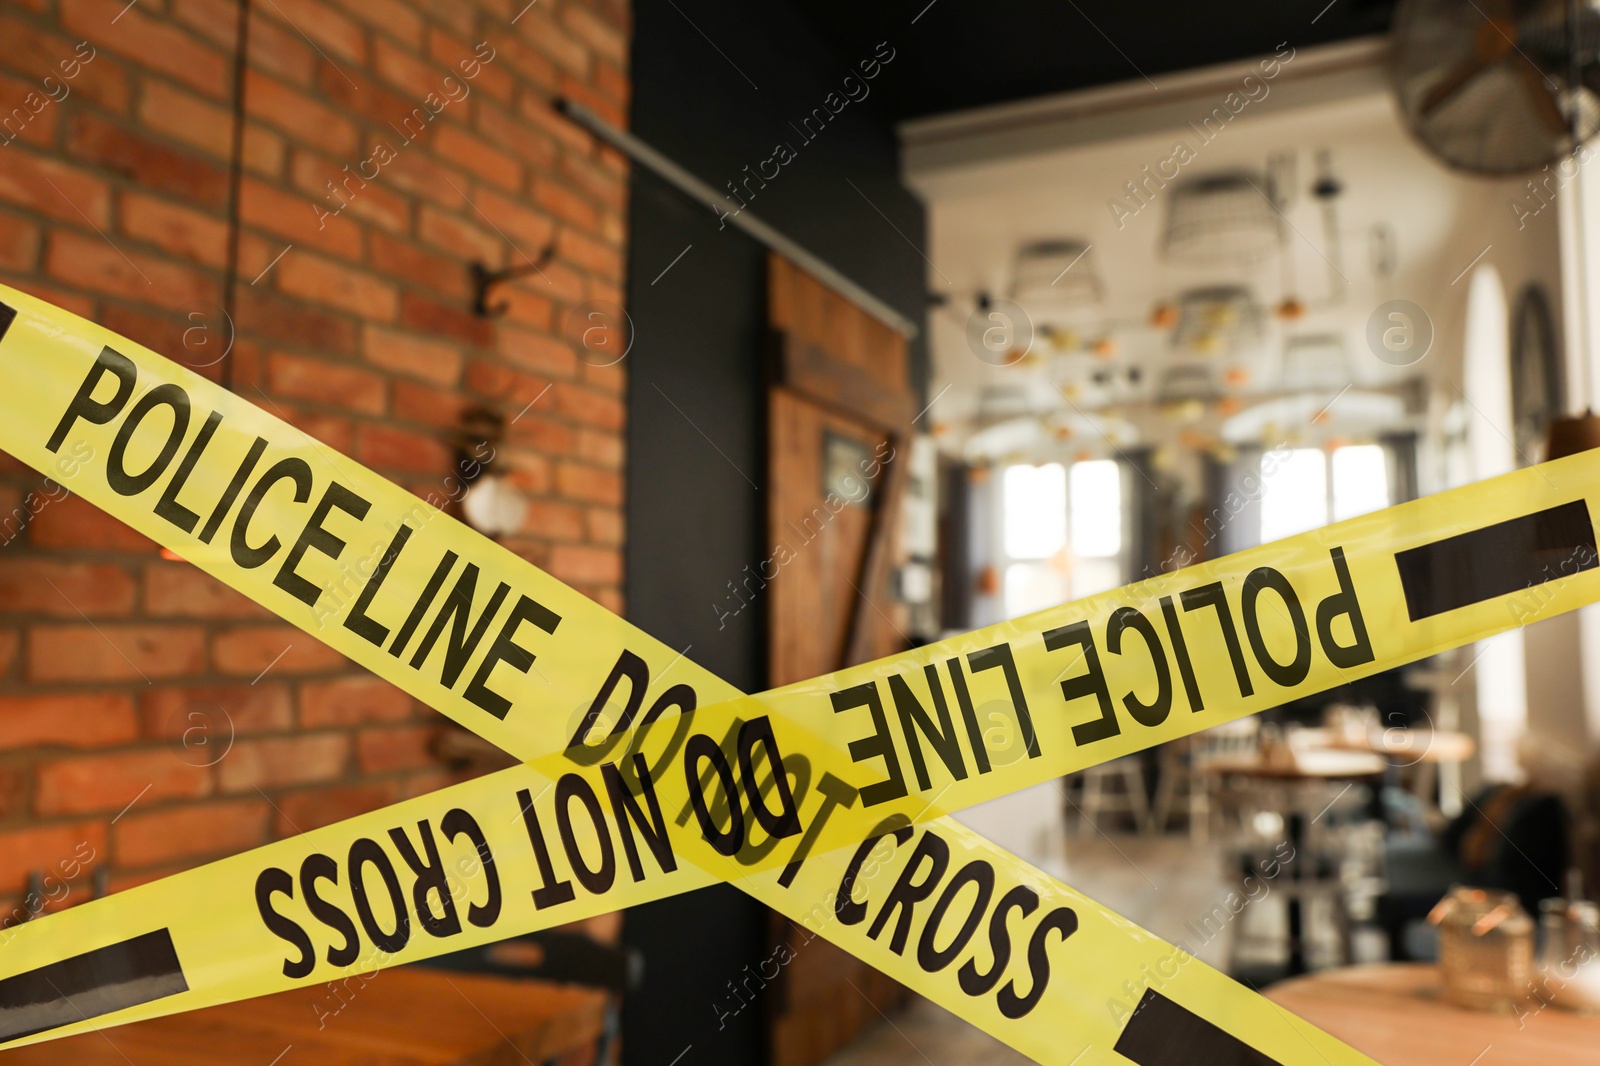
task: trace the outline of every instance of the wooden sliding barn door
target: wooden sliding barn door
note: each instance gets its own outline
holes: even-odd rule
[[[891,597],[899,507],[909,470],[909,435],[915,410],[905,338],[776,254],[769,261],[769,316],[774,364],[769,398],[768,557],[763,564],[769,628],[769,684],[782,685],[893,653],[905,647],[906,613]],[[900,986],[862,962],[773,913],[773,945],[776,958],[786,958],[769,1002],[773,1066],[813,1066],[844,1045],[905,998]]]
[[[908,472],[910,420],[915,413],[905,338],[775,254],[769,265],[769,316],[775,365],[769,400],[768,526],[773,555],[769,610],[769,683],[783,685],[885,655],[905,646],[905,611],[892,601],[890,587],[901,496]]]
[[[772,388],[769,399],[771,466],[768,529],[774,546],[769,621],[769,683],[774,686],[801,680],[894,651],[893,605],[888,602],[881,574],[872,573],[873,549],[889,533],[886,491],[895,443],[892,435],[857,419],[842,415],[785,388]],[[887,559],[888,545],[878,547],[877,556]]]

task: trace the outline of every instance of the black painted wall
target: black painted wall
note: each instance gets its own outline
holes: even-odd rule
[[[636,334],[629,367],[626,592],[628,618],[736,686],[759,691],[764,677],[764,634],[756,610],[744,611],[720,629],[714,607],[746,562],[759,557],[764,499],[751,482],[763,479],[763,398],[757,371],[764,323],[764,255],[752,241],[717,234],[708,214],[653,176],[635,169],[631,196],[629,306]],[[679,1064],[764,1062],[760,1013],[749,1009],[720,1029],[711,1005],[726,995],[725,983],[763,952],[765,911],[737,890],[720,886],[633,909],[624,920],[624,940],[645,955],[644,984],[624,1002],[624,1066],[666,1066],[684,1047],[694,1046]],[[651,279],[690,243],[693,249],[652,287]]]
[[[1190,0],[1005,0],[985,3],[963,0],[798,0],[802,9],[840,50],[853,51],[890,37],[905,52],[904,70],[886,92],[886,106],[898,117],[926,116],[1123,81],[1160,83],[1166,73],[1251,57],[1275,51],[1281,42],[1299,48],[1388,31],[1396,0],[1225,0],[1201,3]]]
[[[765,248],[636,165],[630,199],[628,305],[636,339],[629,355],[626,590],[629,619],[737,686],[763,688],[765,634],[758,608],[721,621],[718,609],[743,566],[764,556]],[[748,209],[919,322],[925,302],[924,221],[922,207],[899,182],[893,126],[879,105],[900,56],[879,63],[876,79],[863,81],[856,64],[874,55],[837,55],[784,0],[742,6],[725,0],[636,0],[631,131],[715,187],[747,177],[783,143],[794,155],[763,188],[752,181]],[[719,1024],[714,1004],[726,1001],[727,982],[766,952],[767,912],[736,890],[720,887],[630,910],[624,925],[626,941],[645,955],[644,983],[624,1004],[624,1064],[634,1066],[717,1064],[757,1064],[767,1060],[761,1004]],[[857,96],[808,139],[789,124],[848,96]],[[912,351],[921,383],[924,348]]]

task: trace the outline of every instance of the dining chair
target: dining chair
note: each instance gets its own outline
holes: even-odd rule
[[[1160,760],[1160,774],[1148,824],[1149,832],[1164,833],[1181,801],[1186,805],[1190,839],[1200,844],[1208,841],[1222,800],[1234,798],[1234,791],[1206,771],[1206,763],[1214,759],[1247,755],[1255,751],[1259,742],[1259,720],[1248,716],[1162,746]]]

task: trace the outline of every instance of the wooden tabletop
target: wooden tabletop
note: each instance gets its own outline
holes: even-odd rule
[[[469,1063],[478,1066],[526,1066],[594,1045],[604,1025],[605,992],[569,986],[408,966],[379,971],[365,980],[353,979],[341,1002],[329,985],[319,985],[0,1052],[0,1066],[61,1066],[209,1066],[220,1061],[285,1066],[440,1066]]]
[[[1377,753],[1404,765],[1420,762],[1461,762],[1471,757],[1477,748],[1471,735],[1457,731],[1400,728],[1354,736],[1342,735],[1330,730],[1323,731],[1327,736],[1316,738],[1317,745],[1330,749]]]
[[[1507,1066],[1524,1063],[1545,1066],[1588,1066],[1600,1058],[1600,1018],[1584,1016],[1550,1006],[1540,1010],[1534,1002],[1519,1019],[1517,1014],[1470,1011],[1443,1001],[1437,966],[1421,964],[1392,964],[1335,969],[1299,978],[1268,988],[1266,997],[1386,1066],[1469,1066]]]
[[[1370,752],[1341,751],[1322,749],[1293,751],[1292,757],[1269,760],[1257,753],[1216,757],[1203,761],[1200,765],[1204,771],[1215,774],[1229,774],[1280,779],[1355,779],[1382,775],[1388,764],[1384,759]]]

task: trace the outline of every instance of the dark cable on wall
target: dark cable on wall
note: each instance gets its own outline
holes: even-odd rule
[[[251,0],[239,0],[239,8],[232,79],[232,108],[233,122],[229,177],[229,195],[227,211],[227,244],[222,297],[229,349],[237,338],[235,290],[237,286],[241,236],[241,196],[246,115],[245,94]],[[233,389],[233,361],[225,356],[219,369],[219,382],[224,388]]]

